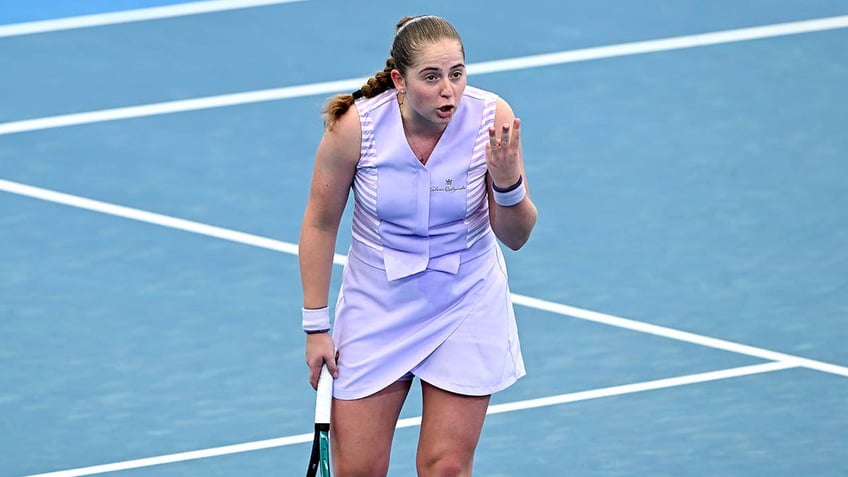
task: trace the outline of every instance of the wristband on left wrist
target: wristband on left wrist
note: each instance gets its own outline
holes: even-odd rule
[[[501,188],[493,183],[492,188],[493,197],[496,204],[505,207],[511,207],[521,202],[526,195],[526,189],[523,181],[523,177],[520,175],[517,182],[509,187],[505,188]]]

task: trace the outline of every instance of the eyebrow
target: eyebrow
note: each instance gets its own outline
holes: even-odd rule
[[[426,72],[433,71],[440,71],[440,69],[436,67],[426,67],[419,70],[419,74]],[[464,68],[466,64],[462,63],[459,63],[449,68],[449,70],[453,70],[459,68]]]

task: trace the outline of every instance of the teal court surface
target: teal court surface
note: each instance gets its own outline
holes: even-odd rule
[[[528,376],[494,398],[476,457],[475,476],[735,476],[838,477],[848,475],[848,78],[848,3],[844,1],[754,1],[436,2],[251,1],[231,2],[0,0],[0,476],[303,476],[309,451],[314,393],[307,383],[299,311],[301,304],[296,245],[314,154],[322,129],[319,107],[330,94],[354,89],[385,62],[395,23],[404,15],[431,13],[449,18],[464,37],[470,84],[495,91],[508,100],[520,118],[530,191],[541,213],[534,235],[524,249],[506,254]],[[414,390],[398,423],[390,476],[413,476],[421,398]],[[340,265],[349,245],[347,212],[337,248]]]

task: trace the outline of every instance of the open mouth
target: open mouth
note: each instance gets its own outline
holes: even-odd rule
[[[446,114],[451,112],[454,110],[454,106],[450,105],[446,105],[438,108],[439,111]]]

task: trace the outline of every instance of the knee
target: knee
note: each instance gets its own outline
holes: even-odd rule
[[[452,477],[471,476],[471,471],[472,463],[470,459],[456,455],[443,455],[439,456],[435,456],[425,457],[420,455],[417,462],[418,472],[419,476],[438,477]]]

